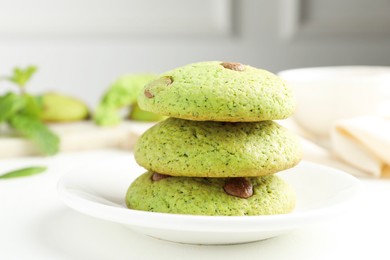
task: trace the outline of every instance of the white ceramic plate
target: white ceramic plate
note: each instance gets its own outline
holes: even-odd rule
[[[130,183],[139,175],[146,171],[142,168],[137,166],[133,158],[129,157],[121,157],[111,161],[103,162],[68,173],[60,181],[58,187],[59,195],[68,206],[85,214],[98,218],[123,224],[135,231],[154,237],[175,242],[199,244],[227,244],[242,243],[260,240],[280,235],[294,229],[326,219],[339,213],[349,205],[357,195],[360,187],[359,181],[346,173],[330,168],[306,162],[302,162],[294,168],[277,174],[283,178],[292,185],[297,194],[297,207],[293,213],[281,215],[232,217],[226,216],[201,216],[154,213],[127,209],[124,202],[125,194]]]

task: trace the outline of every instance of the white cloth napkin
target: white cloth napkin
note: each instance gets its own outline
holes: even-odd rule
[[[376,177],[390,176],[390,120],[382,117],[370,116],[362,116],[353,118],[340,120],[335,123],[331,131],[331,144],[333,152],[343,160],[367,176]]]
[[[386,120],[381,118],[371,117],[355,117],[357,118],[343,120],[336,123],[332,129],[330,138],[322,139],[317,138],[299,127],[292,119],[277,121],[301,137],[301,141],[303,152],[303,159],[339,169],[358,177],[377,177],[386,176],[390,163],[384,164],[382,160],[372,156],[372,154],[367,155],[367,149],[371,149],[365,144],[371,145],[378,142],[371,142],[371,139],[387,139],[387,146],[379,140],[379,144],[387,147],[386,150],[377,145],[377,149],[385,156],[390,147],[389,143],[390,137],[390,120]],[[356,131],[360,134],[354,135],[351,132],[355,133]],[[387,153],[389,160],[390,152]],[[367,139],[366,135],[370,136]],[[387,125],[385,128],[383,124]]]

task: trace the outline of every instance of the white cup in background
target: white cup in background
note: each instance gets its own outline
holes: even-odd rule
[[[304,68],[281,71],[277,74],[286,81],[294,90],[297,100],[297,109],[293,117],[297,124],[310,134],[317,138],[328,138],[330,129],[332,125],[336,120],[363,115],[378,115],[390,117],[390,67],[362,66],[338,66],[334,67],[326,67]]]

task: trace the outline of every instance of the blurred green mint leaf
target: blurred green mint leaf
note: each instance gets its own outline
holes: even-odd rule
[[[19,87],[24,88],[26,84],[37,70],[37,67],[33,66],[29,66],[25,68],[17,68],[19,67],[14,68],[13,73],[13,75],[7,78],[10,81],[18,85]]]
[[[21,96],[14,93],[8,93],[3,96],[0,96],[0,123],[6,120],[11,117],[23,108],[26,104],[26,100]]]
[[[0,179],[14,178],[23,177],[29,176],[41,173],[47,170],[47,167],[41,166],[37,166],[33,167],[28,167],[16,170],[11,171],[4,174],[0,175]]]
[[[40,96],[32,96],[28,94],[25,94],[21,96],[24,100],[25,106],[22,108],[21,113],[35,118],[40,119],[43,110],[43,106],[42,97]]]
[[[60,140],[58,136],[54,133],[45,125],[38,119],[29,115],[17,114],[9,119],[8,121],[11,126],[12,127],[19,132],[24,136],[30,139],[37,144],[40,149],[43,153],[48,155],[52,155],[58,152],[59,148]]]

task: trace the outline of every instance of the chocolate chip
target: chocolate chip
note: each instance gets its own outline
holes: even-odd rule
[[[170,76],[164,76],[162,77],[157,79],[153,81],[147,85],[144,91],[144,95],[148,98],[152,98],[155,96],[152,92],[151,94],[150,88],[151,89],[155,88],[153,87],[168,86],[173,83],[173,78]]]
[[[230,62],[224,62],[220,64],[224,67],[224,68],[236,71],[243,71],[245,70],[245,66],[244,65],[240,63]]]
[[[161,77],[153,81],[148,84],[148,87],[152,87],[163,86],[163,85],[168,86],[173,83],[173,78],[170,76],[165,76]]]
[[[160,80],[166,84],[167,86],[173,83],[173,78],[169,76],[165,76],[160,79]]]
[[[223,188],[226,193],[233,196],[241,198],[248,198],[252,196],[253,194],[253,187],[251,183],[245,178],[241,177],[236,177],[238,178],[229,178],[226,182]]]
[[[172,176],[157,173],[153,173],[152,178],[153,181],[157,181],[167,178]]]
[[[147,89],[144,90],[144,95],[148,98],[152,98],[155,96]]]

